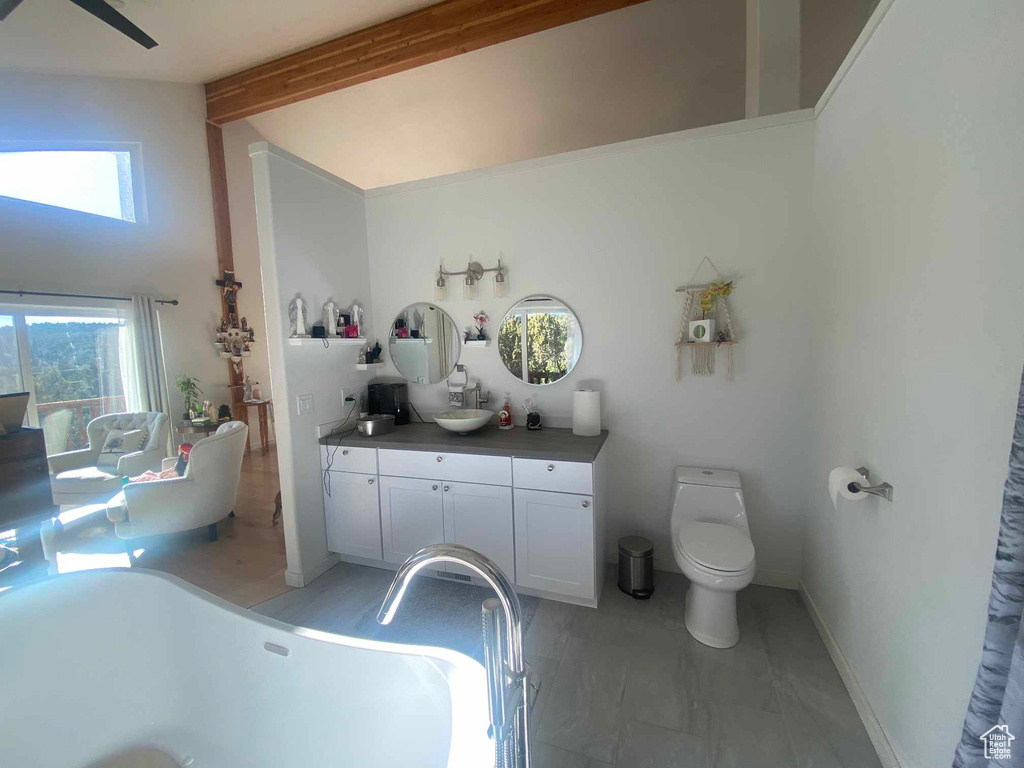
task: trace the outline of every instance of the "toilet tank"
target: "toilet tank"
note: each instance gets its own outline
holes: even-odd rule
[[[687,521],[722,523],[732,525],[744,531],[749,532],[739,472],[728,470],[685,467],[677,467],[675,471],[675,487],[672,514],[672,527]]]

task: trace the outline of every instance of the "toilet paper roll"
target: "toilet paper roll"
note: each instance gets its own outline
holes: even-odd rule
[[[855,482],[865,485],[870,485],[867,478],[856,469],[844,466],[840,466],[833,469],[830,473],[828,482],[830,497],[834,506],[837,510],[838,499],[841,495],[846,500],[859,501],[864,499],[869,495],[858,491],[850,491],[849,485]]]
[[[598,436],[601,431],[600,390],[583,389],[573,391],[573,434],[581,436]]]

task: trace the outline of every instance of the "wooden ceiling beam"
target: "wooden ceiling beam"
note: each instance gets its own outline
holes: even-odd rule
[[[446,0],[435,5],[304,50],[205,85],[208,120],[216,124],[222,124],[324,94],[590,17],[642,3],[648,0]]]

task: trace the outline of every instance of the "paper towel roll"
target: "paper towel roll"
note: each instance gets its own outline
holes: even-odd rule
[[[861,492],[854,492],[849,490],[850,483],[856,482],[866,486],[870,484],[867,478],[855,469],[850,467],[842,466],[834,468],[830,473],[828,483],[830,497],[836,509],[839,496],[852,501],[859,501],[864,499],[869,495]]]
[[[600,434],[601,430],[600,397],[600,390],[583,389],[573,391],[573,434],[581,436],[595,436]]]

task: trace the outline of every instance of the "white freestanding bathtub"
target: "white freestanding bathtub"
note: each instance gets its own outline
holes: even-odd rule
[[[454,651],[374,642],[292,627],[237,608],[170,575],[134,569],[75,573],[0,594],[0,764],[14,768],[82,768],[107,765],[190,766],[197,768],[436,766],[479,768],[494,760],[489,738],[485,673],[477,662]]]

